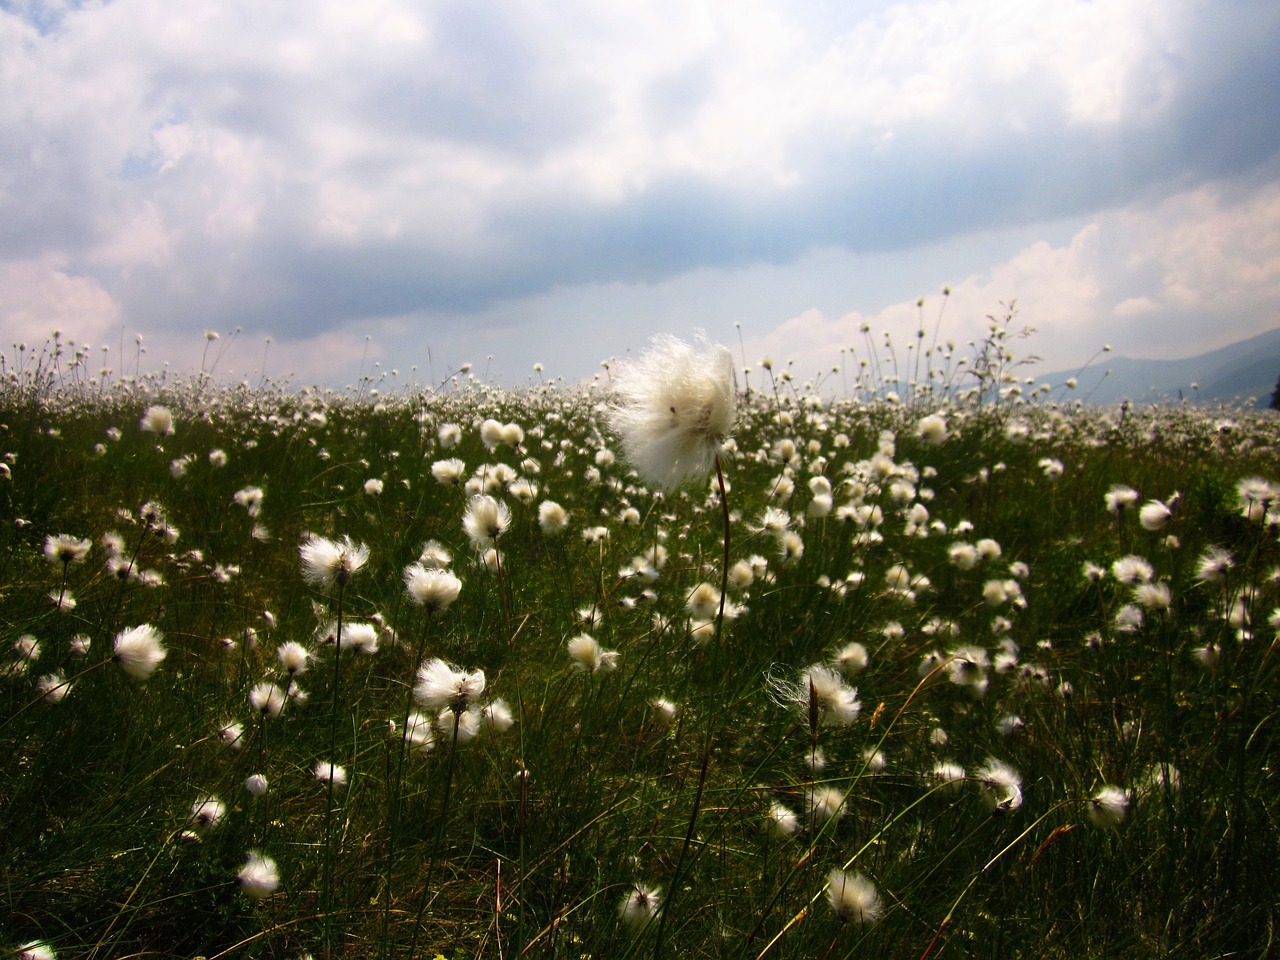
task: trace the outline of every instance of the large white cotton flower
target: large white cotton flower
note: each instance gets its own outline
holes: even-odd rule
[[[459,458],[447,458],[433,463],[430,469],[433,476],[439,484],[447,486],[458,486],[462,484],[465,471],[465,463]]]
[[[792,810],[780,802],[775,801],[771,803],[769,808],[764,817],[764,827],[769,836],[775,840],[781,840],[795,833],[799,826],[798,818]]]
[[[267,681],[263,681],[254,685],[249,692],[249,702],[254,711],[265,717],[278,717],[283,710],[287,697],[286,692],[275,684]]]
[[[839,869],[834,869],[828,874],[827,893],[828,901],[837,920],[843,923],[853,923],[859,926],[871,926],[879,917],[882,909],[878,893],[874,884],[860,873],[848,873]]]
[[[593,673],[599,671],[610,672],[616,669],[618,652],[603,649],[593,637],[585,633],[577,636],[568,641],[567,650],[575,668],[582,671]]]
[[[548,500],[543,502],[539,505],[538,514],[539,524],[543,534],[552,535],[561,533],[567,529],[569,524],[569,515],[567,510],[559,504],[553,501]]]
[[[1129,803],[1129,793],[1122,788],[1114,785],[1104,785],[1090,800],[1088,814],[1093,825],[1100,829],[1115,829],[1123,822]]]
[[[19,948],[18,960],[56,960],[56,953],[53,947],[44,941],[32,941]]]
[[[345,535],[340,542],[317,536],[311,536],[300,547],[304,579],[308,582],[322,587],[345,586],[357,570],[367,562],[369,557],[369,547],[355,543]]]
[[[452,560],[452,555],[445,547],[435,540],[429,540],[424,545],[420,554],[418,562],[428,569],[442,569],[448,567]]]
[[[916,433],[924,442],[930,445],[941,445],[947,438],[948,424],[943,416],[935,413],[919,420],[916,426]]]
[[[661,909],[661,894],[658,888],[636,883],[624,897],[619,906],[619,919],[631,932],[637,932],[643,929],[655,919]]]
[[[147,408],[140,422],[140,430],[153,433],[163,436],[170,436],[174,431],[174,422],[172,413],[168,407],[161,405],[154,405]]]
[[[793,681],[772,673],[767,678],[770,697],[777,705],[799,710],[813,726],[822,725],[848,726],[853,723],[861,709],[856,690],[846,684],[839,670],[825,665],[817,664],[801,670],[797,681]]]
[[[429,568],[420,562],[406,566],[403,576],[409,598],[415,605],[423,607],[430,613],[444,612],[459,595],[462,585],[459,578],[447,570]]]
[[[511,524],[511,512],[506,503],[486,494],[480,494],[472,497],[468,502],[463,519],[463,529],[476,547],[492,547]]]
[[[689,479],[705,476],[713,468],[721,445],[733,430],[736,408],[732,356],[727,347],[700,342],[701,350],[672,336],[659,336],[645,354],[620,368],[613,376],[614,397],[608,420],[620,440],[625,456],[645,481],[670,491]]]
[[[247,515],[252,518],[260,517],[264,493],[262,487],[252,486],[247,486],[233,494],[233,501],[246,509]]]
[[[1107,511],[1115,513],[1123,513],[1125,509],[1134,506],[1139,498],[1139,493],[1131,487],[1121,484],[1113,484],[1104,495],[1104,501]]]
[[[1163,529],[1168,523],[1172,517],[1172,511],[1170,505],[1162,501],[1156,500],[1150,500],[1139,509],[1139,521],[1143,528],[1149,531],[1157,531]]]
[[[120,632],[115,639],[113,659],[125,673],[137,680],[146,680],[168,655],[162,644],[162,634],[149,624],[143,624]]]
[[[503,425],[498,421],[491,418],[483,421],[481,425],[480,432],[482,441],[488,450],[492,451],[503,442]]]
[[[279,886],[279,874],[275,861],[271,858],[251,849],[245,864],[237,874],[238,883],[245,894],[255,900],[261,900],[270,896]]]
[[[195,830],[199,832],[214,830],[224,821],[227,811],[226,805],[215,796],[209,796],[200,799],[193,803],[190,809],[190,823]]]
[[[462,712],[456,713],[450,708],[446,707],[437,714],[436,720],[442,738],[458,745],[469,743],[479,735],[485,724],[485,720],[481,708],[472,706]]]
[[[1017,771],[1005,763],[993,758],[976,771],[974,777],[978,782],[981,794],[986,805],[993,813],[1002,814],[1018,809],[1022,803],[1021,778]]]
[[[407,716],[402,735],[405,745],[416,753],[424,755],[430,752],[434,746],[434,730],[430,719],[417,711],[411,711]]]
[[[415,698],[425,707],[432,710],[447,708],[456,714],[465,711],[485,690],[485,676],[482,670],[467,671],[457,668],[438,658],[432,658],[419,668],[414,693]]]
[[[346,786],[348,779],[347,770],[340,765],[324,761],[317,761],[313,769],[313,775],[322,784],[340,787]]]
[[[290,641],[281,645],[276,652],[278,660],[291,677],[295,677],[305,673],[309,665],[311,656],[306,647],[295,641]]]
[[[77,538],[67,535],[48,535],[44,547],[45,556],[51,563],[68,565],[74,563],[80,563],[84,561],[90,551],[92,544],[90,540]]]
[[[1238,482],[1237,489],[1241,515],[1250,521],[1261,522],[1266,519],[1269,506],[1273,506],[1280,498],[1280,486],[1260,477],[1247,477]]]

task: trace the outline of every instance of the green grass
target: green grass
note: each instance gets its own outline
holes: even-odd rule
[[[662,498],[598,450],[616,450],[598,394],[546,387],[513,392],[474,386],[373,397],[146,380],[97,385],[14,376],[0,395],[0,448],[12,475],[0,482],[0,764],[0,949],[44,939],[63,957],[447,957],[1192,957],[1265,955],[1272,947],[1280,882],[1277,526],[1242,517],[1236,483],[1251,475],[1276,480],[1276,419],[1175,409],[1108,412],[958,393],[910,404],[810,396],[791,382],[742,399],[727,471],[733,559],[766,558],[719,643],[690,640],[685,600],[698,582],[720,583],[723,536],[717,495],[701,483]],[[429,656],[486,672],[488,697],[508,703],[515,725],[402,759],[402,726],[419,662]],[[530,506],[495,488],[514,513],[500,541],[503,578],[478,563],[461,525],[467,494],[432,479],[432,462],[460,456],[468,474],[501,462],[539,485]],[[371,556],[342,592],[343,621],[379,624],[378,652],[336,651],[319,640],[338,596],[304,582],[298,547],[308,533],[367,544]],[[854,723],[811,728],[799,673],[856,640],[869,650]],[[430,619],[406,600],[401,573],[431,539],[445,545],[465,586],[454,606]],[[1147,558],[1173,602],[1129,633],[1114,618],[1133,591],[1110,576],[1091,584],[1080,571],[1131,554]],[[255,717],[246,698],[255,682],[288,683],[274,652],[288,640],[309,646],[315,658],[281,717]],[[878,889],[882,915],[874,926],[840,925],[825,900],[832,868],[862,872]],[[117,632],[147,622],[162,631],[168,656],[145,683],[128,678],[109,657]],[[1169,527],[1156,533],[1106,511],[1102,496],[1119,482],[1160,500],[1180,492]],[[774,536],[753,529],[784,471],[796,481],[788,509],[805,545],[801,559],[783,564]],[[805,517],[812,475],[831,479],[837,508],[854,500],[884,510],[877,543],[854,521]],[[1022,805],[999,815],[983,803],[976,770],[993,757],[1021,774]],[[42,554],[46,538],[61,533],[95,540],[87,561],[65,569],[75,609],[55,609],[65,570]],[[256,902],[235,881],[251,849],[277,862],[280,889]],[[619,656],[615,672],[575,671],[565,642],[585,630]],[[660,889],[662,914],[639,932],[619,922],[619,905],[636,884]],[[1124,823],[1110,831],[1091,825],[1089,799],[1106,783],[1131,791]],[[138,570],[156,571],[162,586],[110,574],[101,537],[115,531]],[[523,425],[523,445],[485,449],[478,426],[485,417]],[[992,538],[1001,554],[965,571],[948,560],[951,545]],[[1222,583],[1197,578],[1198,559],[1210,545],[1230,550],[1235,562]],[[162,401],[175,411],[176,432],[165,438],[138,429],[145,408]],[[556,537],[540,531],[536,505],[547,498],[570,510],[571,529]],[[822,823],[806,813],[807,797],[829,787],[843,801],[842,816]],[[618,571],[658,544],[669,558],[653,582]],[[794,835],[770,838],[763,815],[777,801],[799,817]],[[217,828],[194,830],[191,805],[212,796],[227,806]],[[926,775],[942,759],[964,766],[970,779],[949,793]],[[1017,578],[1026,605],[985,603],[983,586]],[[931,446],[914,433],[918,419],[941,409],[949,437]],[[887,588],[895,564],[930,582],[908,599]],[[961,648],[976,661],[982,690],[951,681]],[[59,703],[43,700],[38,679],[58,671],[74,682]],[[312,770],[331,759],[350,779],[330,797]],[[870,463],[887,431],[893,434],[890,475],[877,482]],[[232,499],[250,484],[266,491],[257,519]],[[150,500],[163,505],[166,523],[150,530],[138,512]],[[40,642],[39,658],[26,662],[12,644],[28,633]],[[459,424],[461,445],[443,450],[436,430]],[[925,508],[924,535],[908,535],[906,512]],[[1152,770],[1176,771],[1177,789],[1153,786]],[[1208,670],[1192,652],[1216,643],[1217,667]],[[234,720],[245,732],[234,749],[218,733]],[[270,781],[262,798],[243,787],[254,772]],[[1246,623],[1230,623],[1231,601],[1244,596]],[[1060,480],[1044,477],[1044,457],[1064,463]],[[789,465],[777,453],[784,438],[800,451]],[[661,697],[679,706],[673,721],[653,704]],[[918,668],[931,651],[940,667],[926,678]],[[588,627],[579,612],[596,604],[602,619]],[[888,490],[895,478],[912,484],[901,500]],[[598,525],[609,537],[588,543],[581,531]],[[240,568],[220,583],[215,566]]]

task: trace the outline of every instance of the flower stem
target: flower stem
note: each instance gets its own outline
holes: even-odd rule
[[[390,784],[388,799],[388,816],[389,832],[385,866],[385,900],[382,923],[382,937],[381,956],[386,957],[389,951],[388,930],[392,899],[394,856],[398,838],[398,829],[403,790],[403,775],[408,743],[409,719],[412,712],[413,692],[410,684],[406,699],[403,724],[400,730],[398,753],[395,775]],[[432,613],[429,608],[426,613],[426,622],[416,649],[413,664],[420,663],[430,630]]]
[[[336,853],[333,844],[334,784],[333,767],[336,750],[342,646],[343,601],[345,581],[339,579],[336,609],[336,616],[333,690],[332,697],[328,759],[324,761],[330,765],[327,781],[326,808],[324,835],[325,854],[322,889],[322,902],[324,955],[332,956],[332,930],[331,919],[333,896],[333,870]]]
[[[455,710],[453,728],[447,765],[444,793],[439,822],[418,911],[414,923],[414,930],[408,953],[410,960],[416,956],[416,947],[422,927],[422,918],[429,900],[432,880],[440,853],[446,827],[451,796],[460,718],[459,713]]]
[[[672,903],[680,888],[679,884],[701,811],[702,802],[716,730],[715,725],[716,709],[707,709],[707,724],[697,785],[693,805],[679,855],[672,873],[667,902],[660,915],[654,950],[655,960],[661,957],[667,919],[670,914]],[[718,451],[714,460],[723,514],[724,550],[720,603],[716,621],[715,642],[716,658],[720,659],[723,649],[722,637],[725,605],[727,592],[730,551],[730,516],[727,498],[727,491],[720,457]]]
[[[500,593],[504,617],[505,631],[510,644],[513,640],[510,613],[505,583],[505,578],[501,558],[501,554],[497,539],[494,539],[494,546],[495,562],[498,576]]]
[[[731,544],[730,535],[730,514],[725,483],[720,456],[717,451],[714,461],[719,492],[722,506],[723,528],[723,543],[722,576],[719,606],[716,623],[716,640],[717,650],[721,645],[725,605],[729,579],[730,551]]]

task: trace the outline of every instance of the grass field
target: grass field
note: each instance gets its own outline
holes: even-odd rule
[[[544,383],[503,391],[457,375],[436,389],[325,391],[152,377],[87,377],[54,355],[8,364],[0,399],[0,759],[0,949],[34,957],[494,958],[1257,957],[1273,951],[1280,889],[1279,422],[1273,414],[1179,408],[1096,410],[1034,388],[996,327],[966,364],[940,352],[894,380],[885,357],[811,385],[764,366],[739,381],[731,437],[713,434],[688,482],[664,492],[632,471],[637,452],[620,442],[608,377],[591,389]]]

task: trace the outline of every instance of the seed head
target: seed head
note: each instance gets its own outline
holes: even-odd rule
[[[483,670],[464,671],[438,658],[432,658],[419,668],[414,693],[415,699],[428,710],[448,709],[456,714],[465,711],[485,690],[485,676]]]
[[[279,886],[279,875],[277,866],[273,859],[255,851],[250,851],[246,862],[237,875],[237,880],[243,892],[252,899],[261,900],[271,896]]]
[[[839,869],[833,869],[828,876],[827,891],[828,901],[837,920],[842,923],[851,923],[861,926],[870,926],[878,920],[882,910],[879,896],[874,884],[859,873],[848,873]]]
[[[456,600],[463,584],[459,578],[447,570],[429,568],[420,562],[407,566],[404,571],[404,582],[411,602],[426,609],[430,613],[443,612]]]
[[[139,680],[146,680],[167,656],[167,652],[162,644],[162,636],[158,630],[146,623],[120,632],[115,639],[113,659],[129,677]]]
[[[700,340],[698,349],[674,337],[656,337],[650,350],[613,374],[614,399],[609,414],[610,425],[619,437],[624,454],[645,481],[670,491],[690,479],[707,475],[713,467],[721,446],[732,432],[736,411],[732,353],[725,347]]]
[[[346,535],[340,542],[317,536],[312,536],[300,546],[300,554],[303,565],[303,577],[308,582],[321,587],[345,586],[351,578],[369,559],[369,548],[363,544],[356,544]]]

